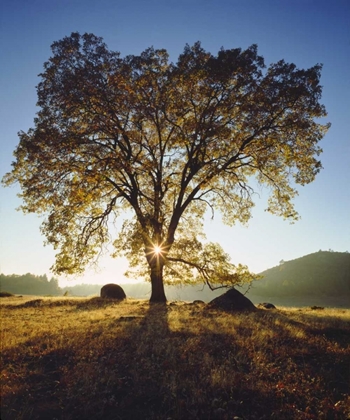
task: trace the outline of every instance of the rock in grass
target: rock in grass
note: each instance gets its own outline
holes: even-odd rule
[[[105,284],[101,289],[100,294],[101,298],[114,299],[119,300],[123,300],[127,297],[122,287],[116,284]]]
[[[5,291],[1,291],[3,292],[0,292],[0,297],[12,297],[15,296],[11,293]]]
[[[275,305],[274,305],[271,303],[263,302],[265,303],[259,303],[258,306],[259,308],[270,309],[276,309]]]
[[[205,302],[201,300],[194,300],[192,303],[192,305],[203,306],[205,305]]]
[[[212,300],[208,305],[209,308],[225,310],[230,312],[253,311],[257,310],[252,302],[240,292],[233,288],[232,288],[222,295]]]

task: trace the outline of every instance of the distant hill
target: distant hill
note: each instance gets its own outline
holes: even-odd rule
[[[253,283],[249,295],[284,297],[289,296],[301,297],[310,296],[327,296],[331,297],[350,296],[350,253],[346,252],[319,251],[291,261],[281,261],[280,265],[260,273],[264,278]]]

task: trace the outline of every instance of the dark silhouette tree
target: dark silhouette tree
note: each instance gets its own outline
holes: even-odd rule
[[[87,263],[95,259],[113,236],[113,221],[121,215],[128,216],[114,242],[116,255],[127,255],[131,268],[141,267],[141,272],[150,277],[152,285],[151,302],[165,302],[163,271],[168,281],[202,280],[210,285],[232,285],[252,278],[246,266],[233,266],[219,244],[203,243],[202,220],[206,210],[221,212],[224,222],[231,226],[237,221],[244,223],[250,218],[254,192],[251,182],[253,178],[271,190],[268,211],[290,219],[298,218],[291,199],[296,195],[295,183],[303,185],[312,182],[322,166],[317,158],[321,151],[318,145],[328,127],[315,121],[326,114],[325,107],[318,102],[321,96],[320,76],[321,65],[302,70],[282,60],[266,68],[255,44],[247,49],[221,49],[216,56],[205,51],[199,42],[192,46],[187,45],[175,64],[170,62],[166,50],[147,49],[138,56],[131,55],[122,58],[118,52],[110,51],[101,39],[91,34],[74,33],[52,45],[52,57],[45,64],[37,90],[39,111],[35,120],[35,127],[19,134],[20,141],[15,153],[14,169],[2,179],[6,186],[18,181],[22,189],[23,211],[47,214],[41,229],[48,241],[58,251],[54,268],[55,273],[75,273],[83,271]]]

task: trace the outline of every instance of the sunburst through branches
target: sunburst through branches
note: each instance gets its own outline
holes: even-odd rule
[[[155,259],[155,257],[158,261],[160,257],[164,257],[165,249],[162,244],[152,244],[147,253],[147,255],[151,256],[151,259]]]
[[[162,247],[158,245],[155,245],[154,248],[154,253],[156,256],[160,256],[158,255],[162,254]]]

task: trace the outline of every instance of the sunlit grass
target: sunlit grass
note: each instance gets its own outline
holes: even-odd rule
[[[350,411],[349,389],[350,347],[350,310],[281,308],[276,311],[261,310],[253,313],[233,314],[211,310],[204,305],[195,305],[182,302],[151,306],[146,301],[130,299],[120,303],[98,298],[9,298],[1,299],[1,375],[2,419],[18,419],[53,418],[69,420],[89,418],[108,419],[232,419],[236,416],[243,419],[346,419]]]

